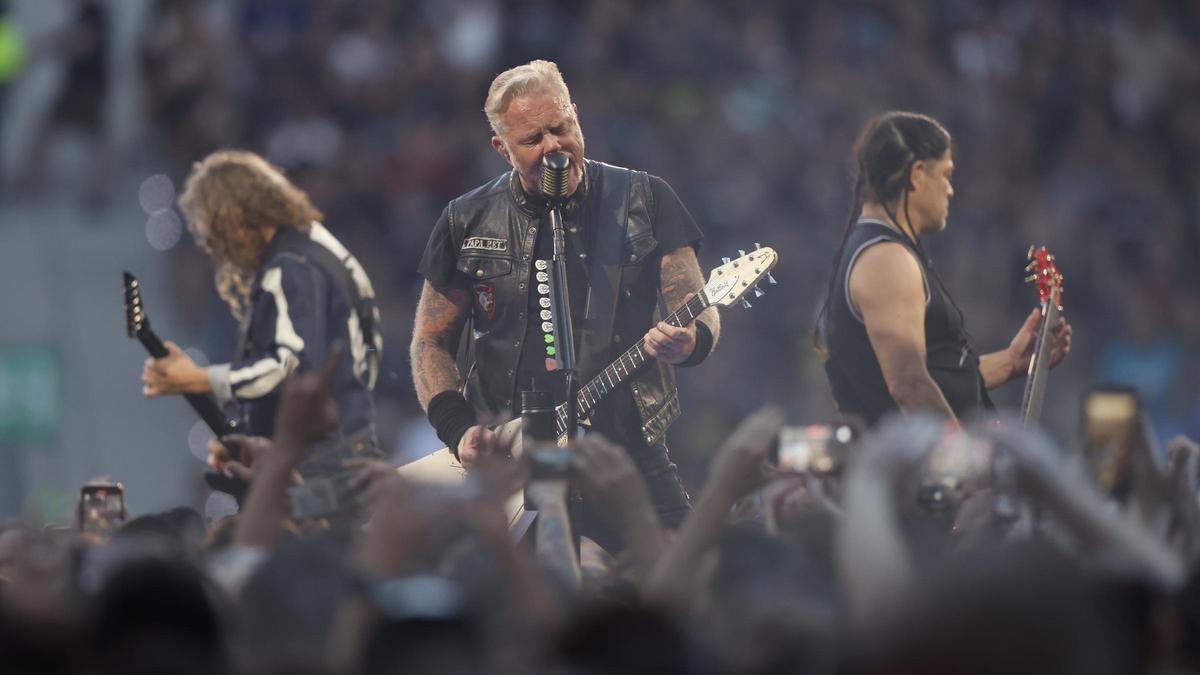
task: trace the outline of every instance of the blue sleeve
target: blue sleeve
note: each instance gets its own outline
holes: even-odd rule
[[[242,400],[262,398],[275,392],[289,374],[297,370],[306,371],[322,363],[329,340],[327,329],[328,285],[316,268],[294,257],[285,255],[273,260],[263,273],[260,286],[253,303],[247,350],[235,362],[209,367],[209,377],[218,400],[223,403],[234,398]]]

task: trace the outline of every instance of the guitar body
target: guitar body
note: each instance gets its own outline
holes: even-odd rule
[[[757,297],[763,294],[756,284],[763,278],[774,284],[770,271],[778,261],[778,254],[768,247],[754,250],[748,254],[743,251],[738,259],[731,261],[725,257],[724,264],[712,271],[704,288],[687,303],[664,320],[668,323],[680,327],[687,325],[709,307],[728,307],[740,301],[747,307],[751,305],[742,298],[753,291]],[[601,401],[647,363],[643,340],[636,344],[610,364],[579,390],[575,398],[576,419],[586,420]],[[439,484],[461,484],[466,478],[466,470],[447,448],[443,448],[396,469],[399,474],[415,482]],[[512,534],[519,539],[532,523],[536,512],[525,509],[523,495],[520,491],[507,500],[505,510]],[[521,419],[517,418],[495,428],[501,447],[508,447],[513,458],[521,456]],[[568,442],[568,413],[566,405],[559,405],[556,410],[558,445],[563,448]]]
[[[441,485],[461,485],[467,478],[467,471],[460,461],[454,457],[448,448],[444,447],[419,459],[396,468],[397,473],[408,480],[419,483]],[[505,516],[514,537],[520,539],[531,525],[536,512],[525,508],[523,491],[517,491],[505,501]],[[494,428],[499,447],[507,448],[512,458],[518,458],[523,454],[522,439],[522,418],[516,418]],[[559,437],[558,445],[564,448],[569,440],[565,434]]]

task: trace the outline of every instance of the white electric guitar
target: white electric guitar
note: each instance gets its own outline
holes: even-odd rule
[[[666,323],[680,327],[687,326],[708,307],[729,307],[740,301],[747,307],[751,306],[744,296],[752,292],[758,297],[764,294],[757,284],[765,278],[771,284],[776,283],[770,272],[778,260],[778,254],[771,247],[759,247],[756,243],[756,249],[748,253],[740,250],[738,259],[723,258],[723,264],[712,270],[704,287],[696,296],[665,319]],[[576,399],[577,418],[582,422],[587,420],[601,400],[625,382],[651,358],[645,353],[644,337],[601,371],[579,390]],[[397,472],[410,480],[428,483],[461,483],[465,477],[465,469],[446,447],[398,468]],[[522,494],[518,492],[505,504],[510,526],[517,536],[524,534],[535,512],[524,510]],[[514,458],[521,455],[521,418],[517,417],[495,428],[500,447],[510,447]],[[568,415],[564,404],[557,407],[557,429],[560,447],[567,444]]]

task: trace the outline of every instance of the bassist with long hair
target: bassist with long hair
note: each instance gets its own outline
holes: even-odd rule
[[[946,228],[954,167],[951,137],[942,125],[928,116],[904,112],[890,112],[870,120],[856,142],[853,155],[854,198],[813,340],[827,353],[826,370],[839,410],[861,416],[871,425],[891,411],[929,411],[956,422],[987,417],[993,407],[987,391],[1025,374],[1032,356],[1040,311],[1035,308],[1006,349],[980,355],[966,330],[964,318],[921,244],[920,237]],[[1054,327],[1050,363],[1059,363],[1070,349],[1071,328],[1064,318]]]

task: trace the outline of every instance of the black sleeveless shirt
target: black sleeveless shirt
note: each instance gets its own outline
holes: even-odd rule
[[[821,327],[828,354],[825,369],[840,412],[862,416],[871,426],[888,413],[900,409],[891,397],[861,316],[850,301],[849,274],[860,254],[870,246],[884,242],[895,242],[905,247],[916,259],[922,271],[927,302],[924,324],[926,344],[926,367],[957,417],[964,422],[974,421],[993,407],[979,369],[979,356],[971,346],[962,315],[926,259],[907,236],[879,220],[864,219],[857,222],[849,234],[843,255],[835,271],[828,301],[828,310]]]

